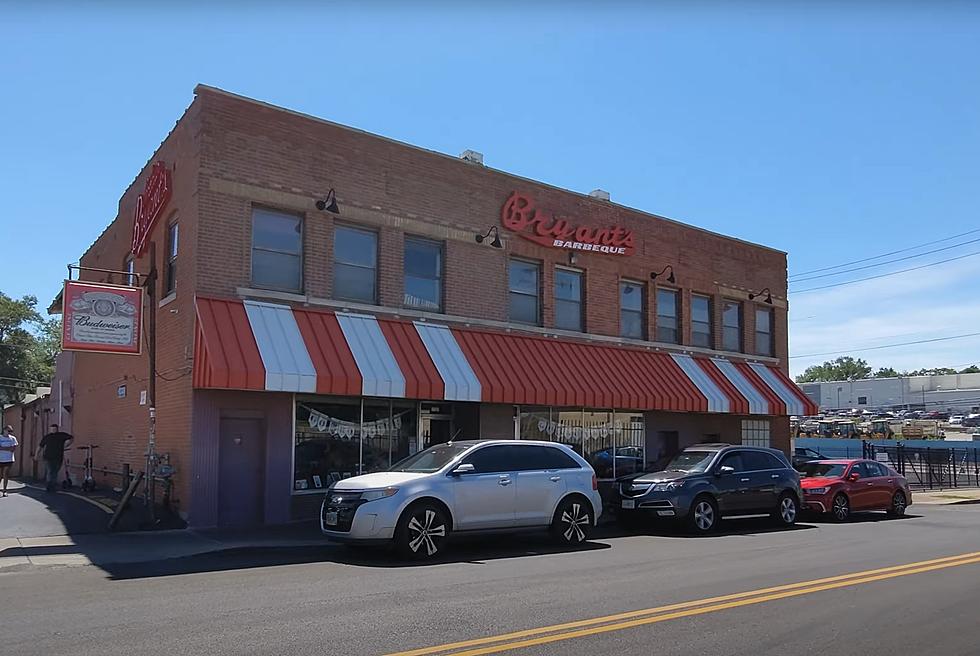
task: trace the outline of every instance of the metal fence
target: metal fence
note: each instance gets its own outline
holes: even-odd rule
[[[904,476],[911,486],[924,489],[941,489],[963,487],[980,487],[980,449],[964,447],[959,448],[947,446],[939,447],[908,447],[900,443],[886,446],[866,441],[863,444],[861,457],[876,460],[887,464]]]

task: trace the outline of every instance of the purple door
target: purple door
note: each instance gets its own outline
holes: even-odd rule
[[[223,418],[220,423],[219,443],[218,522],[219,526],[244,526],[264,523],[264,491],[265,439],[262,420],[256,419],[241,419]]]

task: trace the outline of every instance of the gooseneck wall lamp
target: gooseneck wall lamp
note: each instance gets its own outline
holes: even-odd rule
[[[336,198],[335,189],[331,188],[327,193],[325,198],[321,200],[317,200],[315,204],[318,210],[330,212],[334,214],[340,214]]]
[[[482,244],[486,240],[493,234],[493,239],[490,243],[490,246],[497,248],[502,248],[502,243],[499,236],[499,232],[497,226],[491,226],[485,234],[475,234],[475,241]]]
[[[672,265],[667,265],[659,272],[651,273],[650,278],[655,281],[661,276],[662,276],[669,270],[669,274],[666,279],[671,284],[675,283],[676,281],[673,270]]]
[[[771,292],[768,287],[757,293],[751,293],[747,296],[749,300],[754,300],[764,294],[766,295],[764,302],[772,306],[773,302]]]

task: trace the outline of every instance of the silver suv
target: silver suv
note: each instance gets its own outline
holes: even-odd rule
[[[547,442],[501,440],[493,441],[459,441],[432,446],[396,464],[387,471],[340,480],[331,486],[322,504],[320,517],[322,533],[334,540],[345,542],[392,542],[403,556],[420,559],[431,558],[444,551],[449,534],[514,529],[549,528],[555,540],[572,545],[586,541],[602,510],[595,472],[584,459],[565,445]]]

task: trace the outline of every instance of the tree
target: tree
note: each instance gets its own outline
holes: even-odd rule
[[[952,375],[958,373],[955,369],[947,367],[939,367],[937,368],[925,368],[913,371],[907,373],[908,376],[922,376],[945,375]]]
[[[980,366],[974,365],[969,366],[963,369],[959,372],[961,374],[980,373]]]
[[[33,296],[25,296],[18,300],[0,292],[0,403],[5,404],[21,400],[26,393],[33,392],[36,387],[50,382],[54,369],[54,360],[60,350],[60,318],[44,320],[37,311],[37,299]]]
[[[894,378],[902,376],[898,371],[891,367],[884,367],[878,369],[873,375],[874,378]]]
[[[796,380],[800,383],[811,382],[819,382],[863,379],[870,376],[872,369],[865,360],[848,356],[841,356],[832,361],[827,361],[820,365],[809,366]]]

